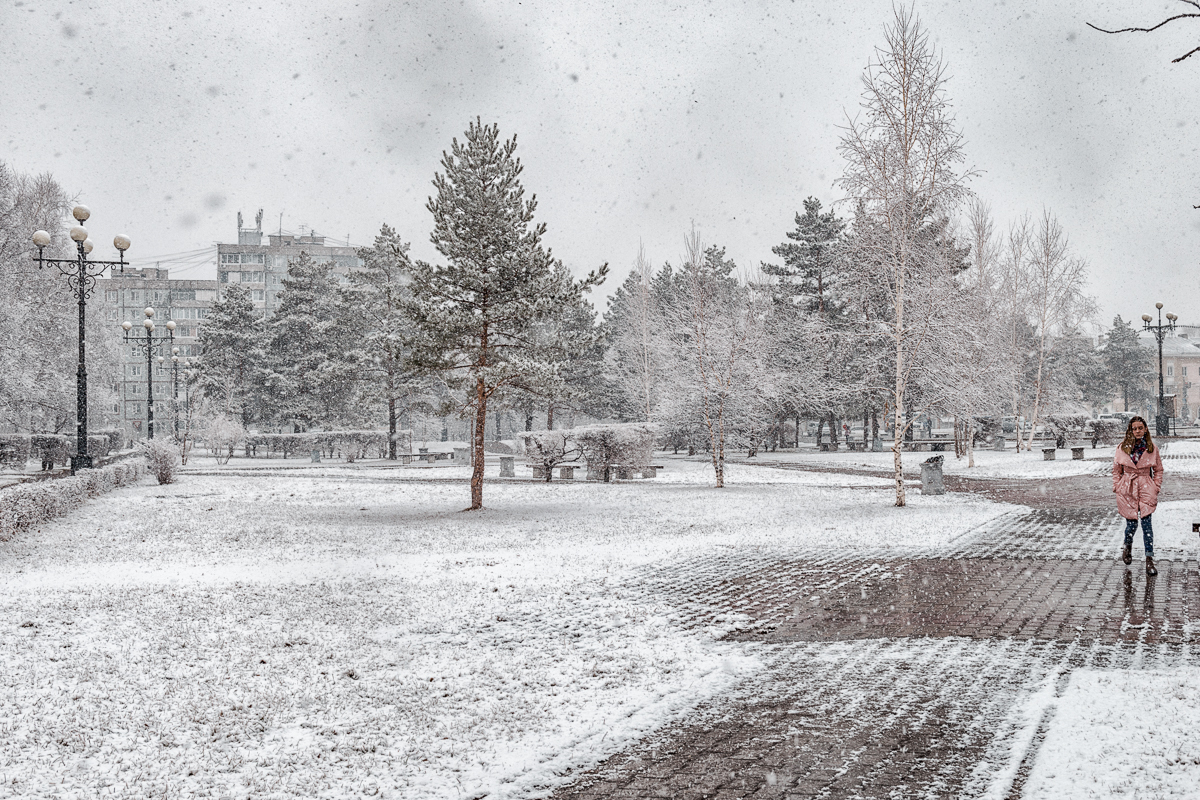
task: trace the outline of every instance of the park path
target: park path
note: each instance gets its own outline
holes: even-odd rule
[[[643,575],[644,589],[675,609],[686,625],[741,644],[763,664],[762,672],[737,694],[702,706],[687,720],[604,762],[552,795],[560,800],[612,798],[962,798],[985,797],[1019,798],[1050,718],[1029,699],[1063,692],[1074,669],[1163,669],[1200,665],[1200,564],[1186,553],[1161,553],[1157,578],[1126,568],[1117,560],[1121,523],[1112,508],[1111,483],[1104,474],[1039,482],[946,480],[953,491],[972,491],[1034,508],[1030,514],[1006,516],[939,551],[908,558],[831,555],[783,559],[766,554],[741,553],[680,560]],[[1176,479],[1171,494],[1200,497],[1200,483]]]

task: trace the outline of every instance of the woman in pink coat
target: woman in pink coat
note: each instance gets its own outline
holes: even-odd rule
[[[1127,566],[1132,560],[1132,542],[1140,518],[1146,557],[1146,571],[1149,576],[1157,574],[1153,559],[1153,533],[1150,515],[1155,511],[1163,478],[1162,463],[1159,449],[1153,442],[1143,417],[1134,417],[1130,422],[1122,444],[1116,450],[1112,471],[1114,492],[1117,496],[1118,511],[1127,521],[1122,559]]]

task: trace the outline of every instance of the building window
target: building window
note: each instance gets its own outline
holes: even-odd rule
[[[1174,372],[1173,369],[1174,369],[1172,365],[1168,365],[1167,368],[1167,376],[1173,376]]]
[[[1188,367],[1185,365],[1181,367],[1181,373],[1183,377],[1187,377],[1188,373]]]
[[[142,375],[142,365],[134,364],[130,366],[130,374],[134,377],[138,377]]]
[[[139,293],[135,290],[129,290],[129,303],[136,305],[139,303]]]
[[[247,282],[258,283],[262,283],[264,273],[261,271],[256,271],[248,273],[249,277],[248,276]]]
[[[195,294],[195,290],[174,290],[173,297],[176,300],[190,300],[194,301],[196,299]]]
[[[107,319],[111,321],[117,320],[119,315],[119,309],[114,308],[108,310]]]
[[[219,272],[219,281],[221,284],[225,284],[229,282],[229,272]]]
[[[253,300],[258,301],[263,301],[265,296],[264,290],[253,290]]]
[[[105,297],[106,301],[114,303],[118,302],[119,294],[118,290],[105,290]]]
[[[240,254],[234,253],[223,253],[221,255],[220,262],[224,264],[233,264],[240,263]]]

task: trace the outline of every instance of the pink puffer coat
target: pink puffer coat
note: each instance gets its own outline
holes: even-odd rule
[[[1114,459],[1112,471],[1113,489],[1117,496],[1118,511],[1126,520],[1137,519],[1150,515],[1155,511],[1163,479],[1162,461],[1160,455],[1160,447],[1156,445],[1153,452],[1144,452],[1135,466],[1130,455],[1118,447]]]

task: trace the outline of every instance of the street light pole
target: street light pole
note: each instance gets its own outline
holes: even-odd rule
[[[1163,350],[1163,342],[1168,332],[1175,331],[1175,321],[1179,318],[1172,313],[1166,313],[1167,323],[1163,323],[1162,303],[1155,303],[1158,311],[1158,323],[1152,325],[1153,319],[1148,313],[1141,316],[1144,324],[1143,330],[1153,333],[1157,341],[1158,349],[1158,401],[1156,419],[1156,435],[1163,436],[1169,435],[1169,420],[1164,413],[1165,398],[1164,393]]]
[[[155,313],[154,308],[148,307],[144,311],[146,319],[142,323],[145,330],[145,336],[140,338],[131,334],[134,325],[128,320],[121,324],[125,332],[125,341],[132,344],[134,348],[143,350],[146,355],[147,377],[147,439],[154,439],[154,426],[153,367],[155,355],[159,353],[163,345],[174,340],[173,336],[176,324],[173,320],[166,323],[168,334],[155,336],[153,332],[155,328],[153,317]]]
[[[88,257],[94,246],[82,224],[91,216],[87,206],[79,205],[73,208],[72,215],[79,224],[70,229],[69,235],[76,245],[76,257],[69,259],[44,258],[44,248],[51,244],[53,238],[46,230],[38,230],[31,237],[39,252],[33,259],[40,269],[49,264],[54,265],[67,280],[68,286],[78,301],[78,354],[76,399],[77,405],[77,442],[76,453],[71,459],[71,472],[92,467],[92,460],[88,451],[87,412],[87,377],[85,355],[86,301],[94,289],[96,279],[102,275],[109,266],[118,267],[122,273],[126,264],[123,257],[131,243],[128,236],[119,233],[112,242],[119,253],[119,261],[92,261]]]

